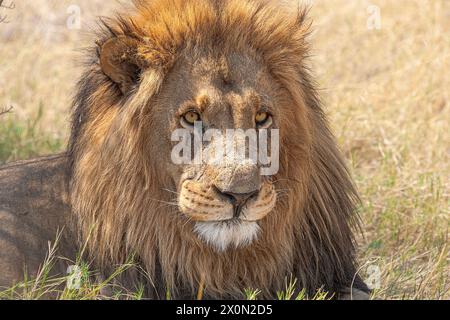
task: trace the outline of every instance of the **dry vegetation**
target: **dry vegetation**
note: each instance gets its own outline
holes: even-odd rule
[[[446,0],[315,0],[311,12],[314,23],[312,62],[332,124],[340,144],[348,158],[363,200],[361,214],[364,224],[364,234],[360,240],[361,274],[379,269],[381,273],[380,289],[375,291],[374,297],[384,299],[450,299],[449,217],[450,87],[450,1]],[[80,56],[79,49],[89,43],[89,31],[95,24],[94,16],[109,14],[119,3],[97,0],[47,0],[31,2],[17,1],[15,10],[7,12],[9,23],[0,24],[0,106],[5,108],[14,107],[12,113],[0,116],[0,163],[65,149],[68,131],[68,117],[72,88],[81,71],[77,63]],[[66,27],[67,9],[74,2],[81,7],[83,26],[81,30],[70,30]],[[367,28],[370,4],[377,5],[381,11],[381,29]]]

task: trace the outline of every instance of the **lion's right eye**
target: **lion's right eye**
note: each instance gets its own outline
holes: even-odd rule
[[[201,117],[199,113],[195,111],[190,111],[186,113],[181,117],[181,124],[185,127],[193,127],[195,124],[195,122],[201,121]]]

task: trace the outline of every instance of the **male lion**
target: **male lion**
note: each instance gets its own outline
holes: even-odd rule
[[[320,288],[339,298],[367,298],[369,290],[357,274],[352,227],[357,224],[355,208],[358,198],[335,141],[329,129],[313,83],[305,65],[309,49],[305,39],[308,33],[304,10],[293,13],[271,0],[135,0],[135,9],[107,21],[79,86],[74,103],[71,138],[67,153],[59,156],[9,165],[0,170],[0,285],[8,286],[22,278],[24,265],[29,273],[35,274],[45,256],[48,241],[53,240],[58,230],[63,230],[59,255],[73,259],[82,245],[86,244],[87,259],[105,275],[133,255],[143,273],[133,270],[123,275],[122,284],[129,288],[145,283],[148,298],[164,297],[167,289],[174,298],[193,298],[201,288],[205,288],[205,298],[241,298],[246,287],[261,289],[260,298],[271,298],[284,287],[286,279],[296,278],[298,289],[304,289],[311,296]],[[260,176],[260,164],[250,161],[224,165],[198,164],[175,164],[170,157],[175,143],[170,139],[174,130],[182,128],[189,130],[200,120],[205,127],[221,129],[279,129],[279,171],[271,177]],[[55,268],[55,274],[63,274],[68,266],[61,262]]]

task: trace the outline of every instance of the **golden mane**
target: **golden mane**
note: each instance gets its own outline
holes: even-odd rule
[[[312,81],[305,63],[308,53],[306,38],[309,30],[304,8],[293,14],[273,1],[231,0],[143,0],[135,2],[135,11],[103,21],[104,27],[85,73],[80,82],[74,105],[69,153],[72,162],[71,193],[73,210],[81,230],[81,241],[88,240],[89,255],[100,269],[107,270],[123,263],[133,254],[155,286],[154,297],[169,288],[175,297],[194,296],[203,280],[209,298],[240,298],[245,288],[261,288],[263,297],[272,297],[283,285],[287,276],[298,278],[298,285],[312,295],[319,287],[334,293],[351,285],[356,273],[354,243],[351,228],[357,221],[354,208],[358,198],[333,137],[330,132]],[[290,95],[294,102],[289,119],[280,128],[288,132],[281,144],[280,167],[277,184],[286,191],[280,199],[274,212],[261,223],[261,238],[249,247],[218,253],[201,242],[192,232],[191,223],[176,218],[176,209],[161,202],[170,202],[170,196],[162,189],[170,184],[168,176],[157,168],[150,143],[154,137],[147,123],[152,120],[148,110],[180,53],[187,48],[198,51],[219,48],[223,53],[240,52],[257,55],[264,63],[273,77]],[[146,62],[140,85],[133,88],[130,94],[122,96],[120,90],[102,71],[100,65],[100,49],[109,39],[124,35],[137,42],[137,51],[129,53]],[[129,283],[140,281],[136,275],[130,275]],[[365,288],[357,276],[356,285]],[[298,130],[301,124],[308,132]]]

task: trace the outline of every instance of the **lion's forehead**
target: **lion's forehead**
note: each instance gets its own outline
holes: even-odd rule
[[[245,54],[234,54],[234,58],[226,57],[207,56],[199,58],[192,57],[188,54],[178,61],[176,65],[166,76],[165,82],[159,94],[159,99],[165,103],[159,110],[170,110],[174,113],[181,104],[193,104],[206,111],[220,111],[222,107],[231,105],[235,108],[240,108],[250,107],[257,103],[269,103],[277,94],[278,85],[267,71],[265,67]]]

